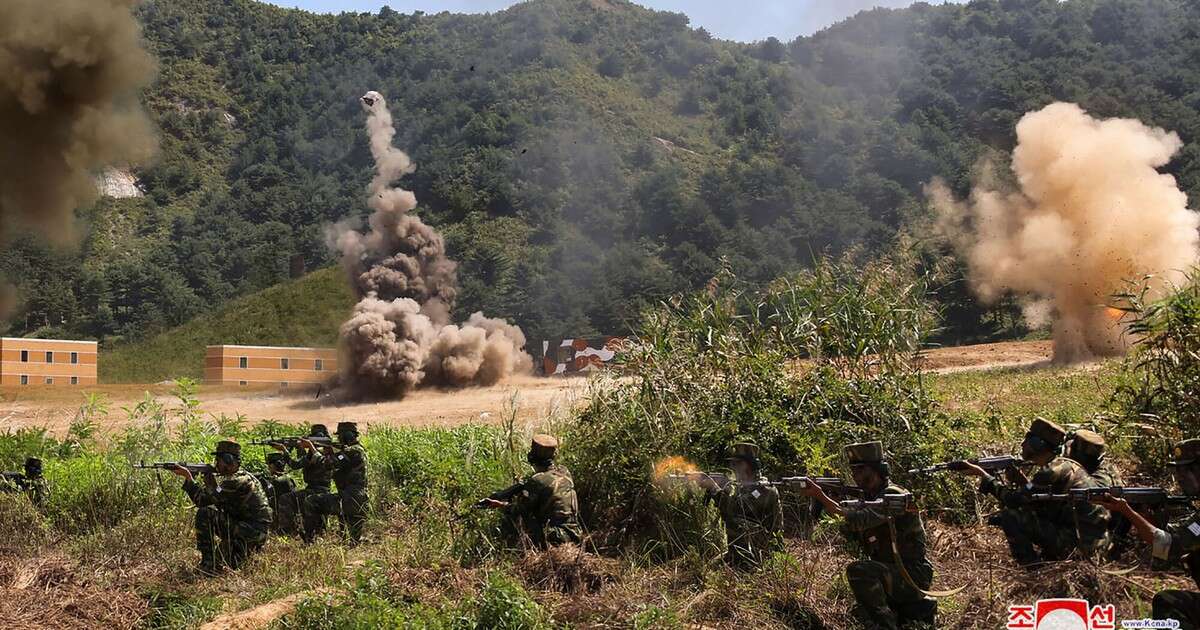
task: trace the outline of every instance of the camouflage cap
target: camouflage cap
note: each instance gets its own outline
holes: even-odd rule
[[[547,434],[535,434],[532,438],[529,456],[534,459],[543,460],[552,460],[555,456],[559,444],[556,438]]]
[[[1173,448],[1172,453],[1173,459],[1167,463],[1172,466],[1185,466],[1193,464],[1200,460],[1200,438],[1194,438],[1185,440],[1179,443]]]
[[[358,433],[356,422],[342,421],[337,424],[336,431],[337,434],[350,433]]]
[[[225,453],[230,454],[236,457],[240,458],[240,453],[241,447],[237,442],[230,440],[222,440],[217,442],[214,455]]]
[[[1098,457],[1103,454],[1106,444],[1103,436],[1093,431],[1085,429],[1081,429],[1074,432],[1072,439],[1072,450],[1093,457]]]
[[[1055,447],[1061,446],[1065,440],[1067,433],[1062,427],[1044,418],[1039,417],[1034,419],[1030,426],[1028,433],[1038,437]]]
[[[268,453],[265,458],[266,465],[285,465],[288,463],[289,459],[286,454],[278,452]]]
[[[873,464],[882,463],[884,456],[883,447],[881,441],[872,441],[870,442],[858,443],[847,445],[844,450],[847,460],[851,466],[861,464]]]
[[[760,454],[760,448],[755,444],[749,442],[735,443],[731,449],[728,460],[742,460],[752,462],[756,462]]]
[[[310,428],[309,436],[316,437],[329,437],[329,433],[327,428],[325,424],[313,424]]]

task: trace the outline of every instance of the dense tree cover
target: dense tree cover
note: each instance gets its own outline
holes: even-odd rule
[[[1011,149],[1014,123],[1023,113],[1057,99],[1079,102],[1097,116],[1134,116],[1180,133],[1188,145],[1169,168],[1190,193],[1200,188],[1200,72],[1200,7],[1181,0],[976,0],[965,4],[868,11],[811,37],[745,45],[715,40],[678,14],[651,11],[621,0],[533,0],[491,15],[405,15],[386,8],[375,14],[316,15],[243,0],[146,0],[137,8],[149,46],[161,61],[160,78],[145,98],[163,132],[160,162],[136,174],[148,195],[136,200],[105,200],[79,213],[83,236],[77,250],[61,250],[18,234],[0,253],[0,270],[20,284],[24,297],[9,331],[128,339],[176,325],[229,299],[282,281],[297,255],[312,269],[334,261],[324,237],[329,223],[366,214],[362,197],[371,166],[356,98],[370,88],[388,95],[398,125],[397,144],[410,152],[420,167],[405,183],[416,191],[424,220],[445,230],[462,279],[461,314],[479,309],[517,321],[533,338],[623,332],[646,303],[701,285],[724,264],[745,280],[765,282],[811,261],[816,252],[885,247],[905,225],[921,237],[922,184],[938,174],[965,193],[973,164],[987,152]],[[961,282],[939,287],[951,338],[993,334],[1006,320],[970,301]]]

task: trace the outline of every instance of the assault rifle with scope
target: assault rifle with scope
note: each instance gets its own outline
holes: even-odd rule
[[[967,463],[975,464],[989,473],[1000,471],[1011,468],[1017,468],[1031,463],[1021,458],[1006,455],[1002,456],[982,457],[973,459],[957,460],[939,463],[923,468],[912,469],[907,472],[913,475],[934,473],[944,471],[958,471],[966,469]]]
[[[183,468],[189,471],[194,475],[199,474],[215,474],[216,470],[213,465],[204,463],[174,462],[156,462],[148,464],[143,462],[130,465],[135,469],[152,469],[165,470],[171,472],[178,468]]]
[[[915,511],[916,507],[915,499],[911,493],[906,492],[897,494],[885,494],[876,499],[854,499],[841,501],[840,505],[847,509],[872,509],[892,517]]]

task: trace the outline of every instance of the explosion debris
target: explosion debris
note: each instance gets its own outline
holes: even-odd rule
[[[330,242],[342,255],[343,264],[360,301],[339,331],[340,369],[337,397],[353,399],[399,397],[420,385],[449,386],[490,385],[516,372],[531,371],[533,359],[523,351],[526,339],[518,327],[476,312],[461,327],[449,321],[457,295],[456,263],[447,257],[443,237],[411,212],[418,205],[414,193],[390,184],[415,168],[408,155],[391,145],[395,132],[391,114],[383,96],[373,90],[360,98],[366,114],[371,151],[376,163],[376,173],[369,186],[370,231],[364,234],[344,225],[334,226]]]
[[[1112,308],[1113,296],[1130,283],[1148,276],[1148,298],[1159,297],[1185,279],[1185,273],[1197,262],[1200,216],[1187,208],[1187,199],[1171,175],[1158,172],[1183,145],[1178,135],[1131,119],[1095,119],[1074,103],[1055,103],[1024,116],[1016,127],[1018,142],[1012,157],[1012,168],[1019,190],[1006,190],[986,168],[966,203],[955,199],[944,183],[935,180],[925,190],[938,214],[938,228],[966,259],[971,285],[980,298],[990,303],[1011,292],[1021,301],[1026,320],[1032,327],[1052,323],[1056,364],[1124,353],[1127,343],[1119,310]]]
[[[74,210],[95,200],[97,193],[94,175],[108,166],[137,164],[150,157],[156,145],[154,130],[138,102],[138,94],[152,79],[155,63],[141,47],[139,28],[130,11],[136,0],[5,0],[0,29],[0,154],[0,224],[23,223],[63,242],[69,239]]]

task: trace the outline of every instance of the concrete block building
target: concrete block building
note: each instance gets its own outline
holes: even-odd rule
[[[97,343],[93,341],[34,339],[5,337],[0,339],[0,385],[7,386],[55,385],[64,386],[97,385],[97,368],[98,362]]]
[[[337,371],[337,351],[333,348],[311,348],[233,345],[213,345],[206,348],[204,375],[204,383],[245,386],[314,387],[327,380]]]

